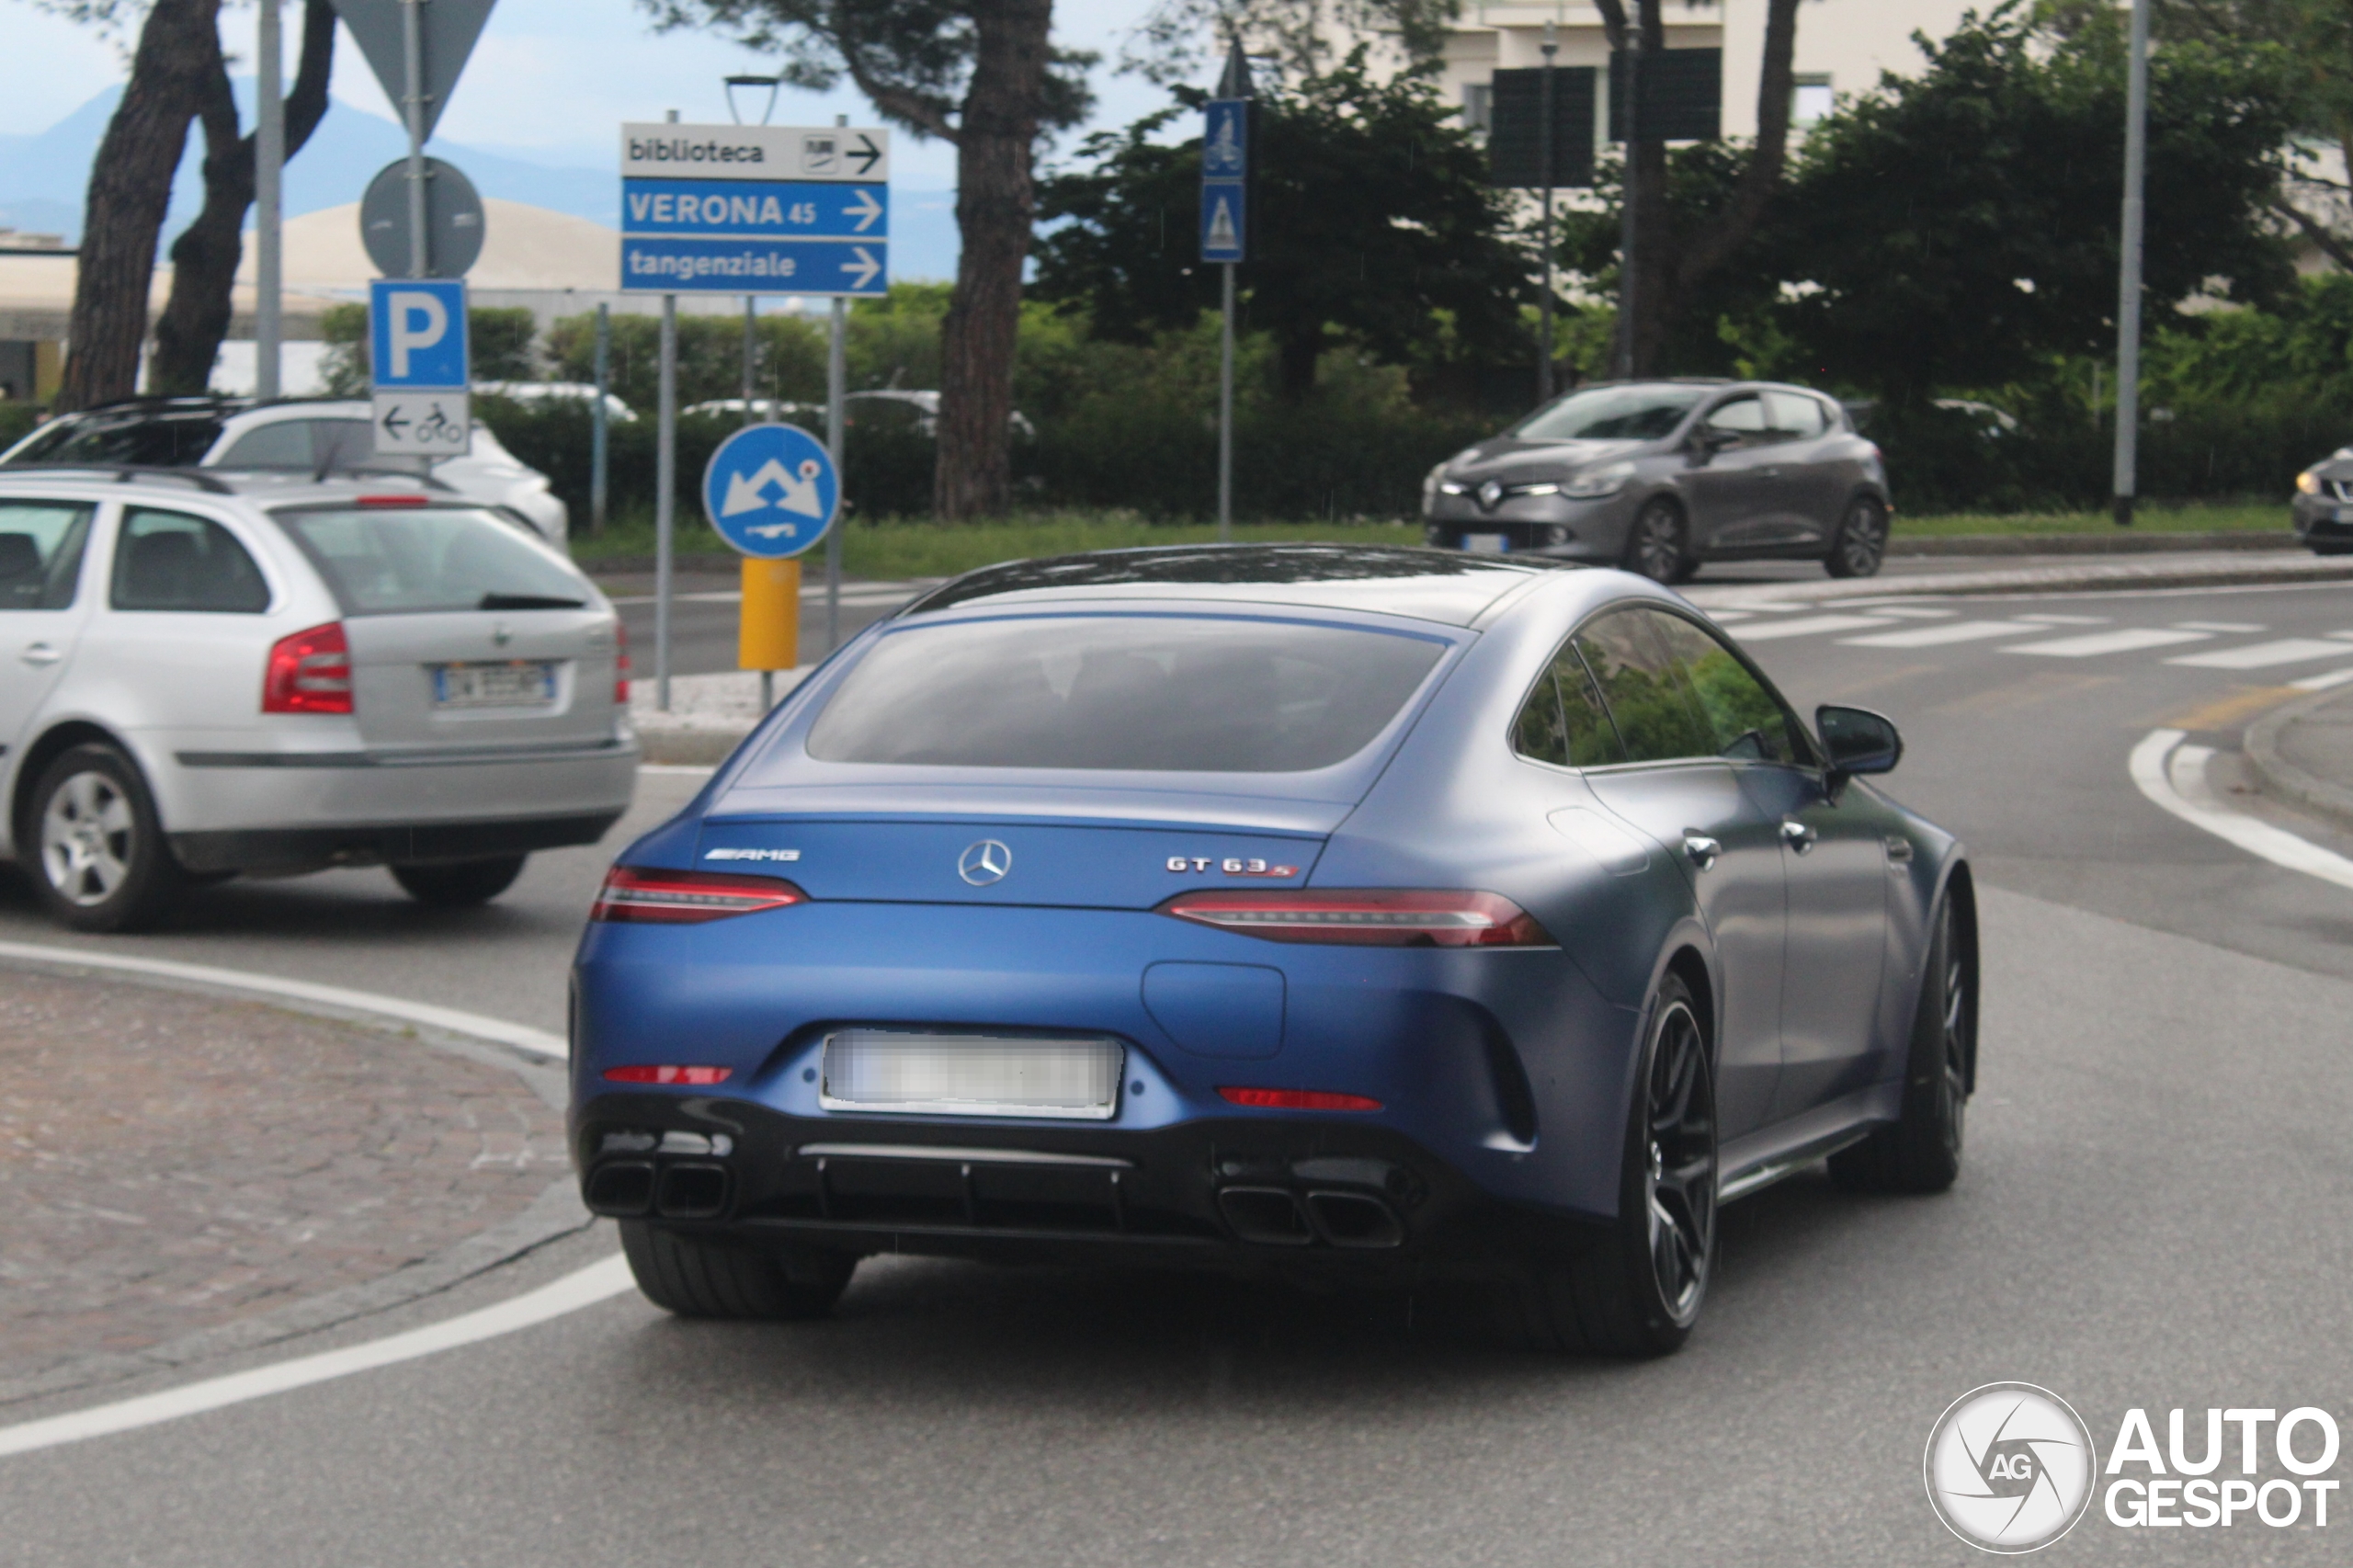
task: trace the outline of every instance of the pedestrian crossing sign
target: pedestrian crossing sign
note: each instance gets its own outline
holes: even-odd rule
[[[1202,190],[1201,235],[1201,260],[1211,263],[1241,262],[1245,256],[1245,212],[1244,187],[1238,184],[1204,184]]]

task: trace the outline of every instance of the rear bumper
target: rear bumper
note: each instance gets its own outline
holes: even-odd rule
[[[751,1101],[615,1094],[576,1107],[571,1131],[585,1204],[603,1216],[653,1218],[681,1229],[738,1237],[1008,1262],[1113,1261],[1381,1281],[1437,1276],[1478,1277],[1533,1247],[1570,1244],[1592,1232],[1579,1221],[1495,1200],[1452,1167],[1392,1128],[1303,1120],[1211,1119],[1147,1130],[925,1125],[796,1117]]]
[[[298,829],[275,828],[177,833],[169,835],[175,855],[184,869],[194,872],[305,870],[331,867],[466,861],[598,842],[622,812],[612,810],[585,814],[484,821],[364,824]]]

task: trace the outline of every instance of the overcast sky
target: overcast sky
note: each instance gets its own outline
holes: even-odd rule
[[[439,137],[561,165],[613,166],[620,122],[657,119],[673,108],[688,121],[727,121],[722,76],[760,67],[761,60],[706,34],[653,32],[633,0],[500,0],[437,132]],[[42,131],[128,73],[120,44],[41,10],[29,0],[0,1],[0,134]],[[1097,125],[1123,125],[1168,101],[1162,92],[1109,68],[1152,0],[1059,0],[1055,40],[1062,46],[1097,51],[1107,60],[1096,74]],[[902,135],[893,150],[894,182],[915,189],[953,184],[953,150]],[[847,88],[826,96],[788,90],[779,97],[775,124],[830,124],[836,112],[848,112],[854,123],[874,123],[871,110]],[[339,40],[333,94],[356,108],[392,118],[392,108],[347,33]],[[254,12],[248,0],[229,0],[223,13],[223,37],[233,52],[250,57]],[[299,28],[300,0],[285,0],[290,34]]]

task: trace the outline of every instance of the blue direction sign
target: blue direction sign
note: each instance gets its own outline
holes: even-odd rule
[[[714,528],[740,553],[756,558],[778,559],[798,556],[820,542],[834,524],[839,509],[839,479],[823,442],[794,426],[771,424],[747,426],[726,439],[710,458],[702,485],[706,512]]]
[[[753,182],[727,179],[625,178],[623,184],[624,232],[633,234],[719,237],[883,238],[888,234],[888,187],[883,185],[822,182]]]
[[[466,287],[461,279],[379,279],[370,282],[371,379],[375,387],[386,391],[463,391],[469,384]]]
[[[1238,263],[1246,258],[1246,196],[1249,152],[1249,119],[1247,99],[1211,99],[1205,112],[1200,201],[1200,255],[1205,263]]]
[[[624,235],[621,247],[622,290],[663,293],[702,292],[743,294],[885,295],[888,283],[888,244],[833,241],[763,239],[715,240]]]

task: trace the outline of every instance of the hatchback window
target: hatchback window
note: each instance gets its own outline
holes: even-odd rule
[[[529,541],[516,526],[483,508],[437,507],[324,507],[277,512],[276,519],[319,570],[346,615],[581,608],[591,601],[590,586],[572,568]]]
[[[1731,400],[1711,411],[1705,417],[1704,425],[1709,430],[1722,432],[1740,437],[1745,444],[1755,445],[1778,437],[1778,433],[1769,430],[1761,399],[1752,394]]]
[[[1713,756],[1716,746],[1653,622],[1666,618],[1641,608],[1607,613],[1591,622],[1574,639],[1597,685],[1625,747],[1627,760],[1639,763]]]
[[[208,518],[167,511],[133,508],[126,514],[117,540],[110,603],[115,609],[246,613],[260,613],[267,608],[270,593],[251,556],[225,528]]]
[[[1788,763],[1802,759],[1806,754],[1800,727],[1778,699],[1730,650],[1699,626],[1676,616],[1652,614],[1652,619],[1696,700],[1710,730],[1715,754],[1731,759]]]
[[[81,564],[94,507],[90,504],[51,501],[0,501],[0,609],[57,609],[70,608],[75,597]]]
[[[1816,399],[1798,393],[1774,392],[1764,394],[1768,424],[1777,438],[1793,440],[1813,439],[1824,434],[1827,426],[1826,412]]]
[[[82,464],[97,466],[188,467],[198,463],[219,437],[224,415],[208,412],[196,414],[101,415],[60,420],[15,459],[17,463]]]
[[[1533,414],[1507,434],[1532,440],[1605,439],[1656,440],[1668,437],[1706,393],[1706,388],[1669,385],[1606,386],[1573,393]]]
[[[1443,642],[1411,635],[1288,622],[1160,617],[1055,617],[915,627],[887,637],[850,672],[811,732],[807,750],[819,760],[874,764],[1257,773],[1304,771],[1337,764],[1368,745],[1413,695],[1444,652]]]

